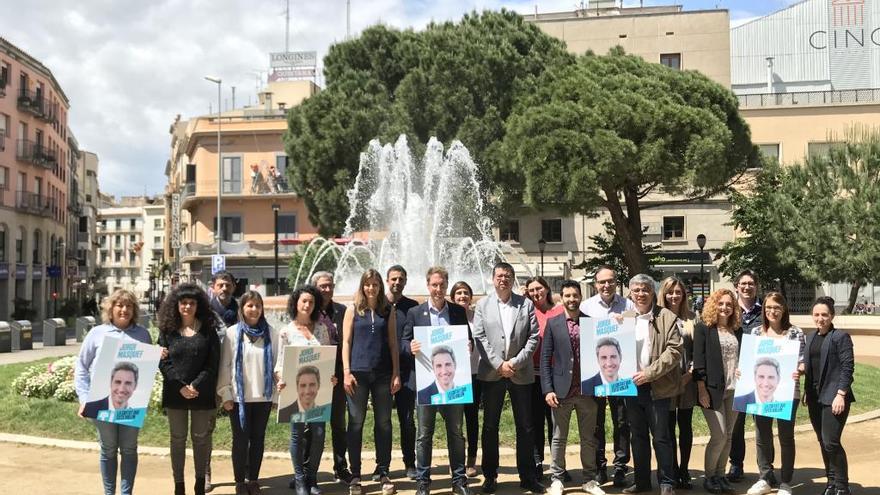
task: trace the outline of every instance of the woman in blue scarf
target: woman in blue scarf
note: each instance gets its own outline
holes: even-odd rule
[[[223,402],[223,408],[229,412],[232,432],[232,458],[236,490],[236,495],[252,495],[262,493],[258,481],[264,450],[264,438],[273,403],[277,401],[275,378],[273,371],[279,359],[281,340],[277,331],[268,324],[265,318],[261,295],[254,291],[246,291],[239,301],[239,323],[228,327],[223,342],[217,392]]]

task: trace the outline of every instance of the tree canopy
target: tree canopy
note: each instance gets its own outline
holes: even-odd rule
[[[292,164],[290,171],[293,188],[306,202],[311,220],[323,235],[341,234],[348,211],[346,192],[352,185],[356,176],[360,154],[373,137],[392,142],[400,134],[407,134],[410,143],[423,145],[433,136],[445,143],[457,138],[465,144],[481,167],[481,174],[493,197],[518,199],[522,188],[521,173],[510,174],[499,150],[506,131],[505,122],[521,95],[533,92],[539,76],[549,68],[573,63],[562,42],[545,34],[513,12],[470,13],[457,23],[430,24],[424,31],[400,31],[384,26],[375,26],[365,30],[359,38],[332,46],[324,62],[327,88],[290,111],[285,143]]]
[[[624,251],[626,263],[632,272],[645,272],[649,266],[641,244],[641,209],[659,204],[644,201],[650,193],[665,193],[683,201],[709,197],[724,192],[741,173],[759,163],[757,149],[751,142],[748,127],[739,114],[735,97],[729,90],[696,72],[675,70],[626,54],[619,48],[602,57],[589,53],[578,58],[576,63],[552,68],[539,77],[534,91],[520,100],[509,119],[503,147],[508,170],[522,170],[525,179],[524,199],[526,204],[538,208],[551,207],[565,213],[588,213],[603,206],[608,210]]]

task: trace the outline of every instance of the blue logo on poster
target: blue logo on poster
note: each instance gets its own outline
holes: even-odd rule
[[[594,395],[598,397],[601,396],[638,396],[637,388],[631,378],[627,378],[608,384],[597,385],[594,389]]]

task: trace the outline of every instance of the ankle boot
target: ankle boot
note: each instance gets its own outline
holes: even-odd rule
[[[194,491],[195,495],[205,495],[206,479],[203,477],[199,478],[196,478],[194,487]]]

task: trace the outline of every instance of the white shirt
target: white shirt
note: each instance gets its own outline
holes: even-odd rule
[[[634,303],[629,299],[625,298],[619,294],[615,294],[610,304],[601,299],[601,295],[597,294],[589,298],[580,304],[580,311],[592,318],[607,319],[611,313],[621,314],[628,310],[634,310]]]
[[[512,305],[512,294],[505,303],[498,297],[498,306],[501,318],[502,329],[505,336],[505,341],[509,347],[514,328],[516,313],[518,308]]]
[[[650,365],[652,338],[652,333],[650,330],[651,322],[653,319],[653,312],[649,311],[648,313],[636,316],[635,334],[636,338],[638,361],[637,359],[637,368],[640,372],[645,368]]]

